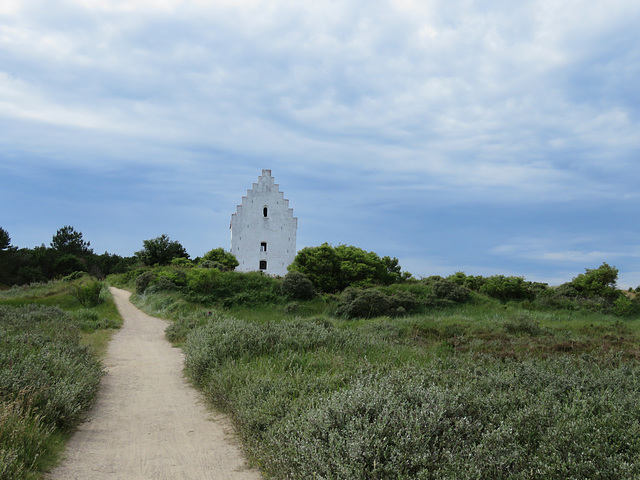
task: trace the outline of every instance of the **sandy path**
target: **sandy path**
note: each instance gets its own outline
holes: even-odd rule
[[[185,381],[182,374],[183,356],[181,349],[173,348],[164,337],[165,321],[144,314],[129,302],[129,292],[111,288],[117,307],[124,320],[124,326],[113,336],[105,363],[107,374],[103,379],[97,402],[90,419],[79,427],[67,447],[65,461],[46,477],[52,480],[81,480],[104,479],[110,480],[163,479],[171,480],[188,479],[260,479],[260,473],[245,468],[241,452],[234,440],[232,427],[225,417],[207,412],[198,395]]]

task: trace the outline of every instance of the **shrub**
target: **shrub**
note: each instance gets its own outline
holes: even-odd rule
[[[480,289],[480,292],[503,302],[514,300],[521,300],[533,298],[532,292],[529,291],[528,286],[523,277],[519,277],[499,275],[488,277]]]
[[[390,314],[392,304],[388,296],[376,289],[364,289],[348,288],[343,293],[341,297],[336,311],[337,315],[350,319],[355,318],[369,318],[386,315]]]
[[[93,307],[98,305],[101,301],[100,294],[104,285],[102,282],[95,280],[76,284],[72,286],[71,292],[75,299],[84,307]]]
[[[637,301],[632,300],[625,295],[622,295],[615,300],[612,311],[615,315],[620,316],[627,317],[636,314],[640,309]]]
[[[470,296],[470,292],[467,288],[457,284],[440,276],[431,276],[421,281],[421,283],[430,287],[431,296],[429,298],[429,303],[436,305],[443,305],[466,302]]]
[[[216,261],[208,260],[201,260],[198,264],[198,268],[215,269],[221,270],[219,271],[225,270],[225,266],[221,263]]]
[[[205,316],[198,318],[194,316],[182,317],[170,324],[165,330],[165,334],[169,341],[176,343],[183,342],[191,331],[207,322],[207,316],[213,316],[213,312],[210,312]]]
[[[188,258],[180,257],[176,257],[178,258],[173,258],[170,263],[170,265],[178,267],[190,267],[194,264]]]
[[[341,291],[350,286],[360,287],[370,285],[389,285],[400,281],[410,275],[402,275],[397,259],[388,257],[380,257],[374,252],[369,252],[354,246],[346,245],[340,245],[333,247],[326,242],[318,247],[306,247],[299,251],[289,269],[291,271],[296,271],[306,274],[317,289],[324,293],[331,293]]]
[[[569,283],[578,291],[581,296],[590,297],[600,297],[606,299],[610,302],[615,301],[622,293],[615,288],[618,275],[618,269],[610,266],[604,262],[598,269],[586,269],[584,274],[580,274]]]
[[[151,283],[151,282],[155,280],[157,276],[153,271],[146,270],[143,271],[137,276],[135,281],[136,293],[140,294],[144,293]]]
[[[228,252],[222,248],[217,248],[209,251],[204,255],[200,261],[200,267],[205,262],[212,262],[216,267],[204,267],[207,268],[217,268],[224,271],[232,271],[240,264],[236,258],[232,253]]]
[[[486,282],[486,278],[481,276],[477,276],[467,275],[463,272],[457,272],[447,277],[447,280],[451,281],[472,291],[479,292],[481,287]]]
[[[288,314],[295,314],[299,312],[300,310],[301,305],[297,302],[289,302],[285,307],[285,312]]]
[[[187,273],[183,270],[179,268],[164,268],[155,270],[155,278],[153,278],[147,288],[153,291],[160,291],[173,290],[187,285]]]
[[[63,281],[68,282],[72,282],[76,280],[78,280],[88,275],[86,274],[88,273],[80,271],[76,271],[62,278]]]
[[[390,295],[389,299],[390,303],[389,310],[390,315],[399,316],[416,311],[420,307],[420,302],[414,294],[408,291],[398,290]]]
[[[177,289],[177,285],[173,282],[166,276],[162,275],[157,277],[155,281],[149,285],[145,291],[148,292],[157,292],[162,291],[173,290]]]
[[[235,306],[255,306],[267,304],[275,304],[281,302],[281,293],[280,280],[266,275],[261,272],[253,272],[243,273],[232,271],[219,271],[215,269],[206,269],[198,268],[187,271],[187,289],[191,300],[201,303],[216,303],[227,308]]]
[[[313,298],[317,295],[314,285],[305,274],[295,271],[291,271],[286,274],[282,282],[281,288],[284,295],[290,298],[298,300],[309,300]]]

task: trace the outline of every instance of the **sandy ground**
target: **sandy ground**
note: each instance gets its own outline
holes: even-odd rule
[[[68,445],[63,463],[45,478],[52,480],[81,480],[104,479],[110,480],[163,479],[234,479],[261,479],[260,473],[247,469],[231,425],[225,417],[207,411],[199,395],[185,381],[182,374],[183,356],[181,349],[173,348],[164,337],[165,321],[144,314],[129,302],[129,292],[110,288],[125,325],[113,336],[105,363],[107,373],[103,379],[97,402],[89,420],[80,426]]]

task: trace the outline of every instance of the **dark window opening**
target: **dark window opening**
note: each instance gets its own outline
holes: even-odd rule
[[[266,252],[267,250],[267,243],[265,242],[261,242],[260,249],[261,252]]]
[[[263,260],[261,260],[259,265],[259,269],[262,270],[266,270],[267,268],[267,261]]]
[[[263,209],[263,216],[266,217],[268,216],[268,210],[266,206]]]

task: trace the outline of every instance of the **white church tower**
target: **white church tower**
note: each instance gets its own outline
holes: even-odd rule
[[[293,261],[296,255],[296,244],[297,218],[293,216],[293,209],[289,208],[289,202],[280,191],[271,174],[271,170],[263,169],[262,174],[242,199],[242,204],[237,206],[237,211],[231,216],[231,253],[235,256],[239,263],[236,270],[241,272],[256,271],[261,271],[267,274],[283,276],[287,273],[287,268]]]

